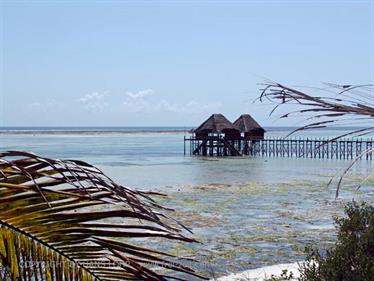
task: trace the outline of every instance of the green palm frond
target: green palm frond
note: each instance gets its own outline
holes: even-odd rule
[[[157,204],[152,197],[163,194],[136,191],[116,183],[97,168],[85,162],[73,160],[59,160],[44,158],[30,153],[14,151],[0,153],[0,266],[2,266],[4,277],[8,273],[10,280],[55,280],[59,281],[88,280],[167,280],[168,276],[161,269],[167,269],[202,278],[192,270],[183,265],[183,259],[145,246],[135,242],[148,237],[168,241],[197,242],[184,234],[186,228],[166,215],[169,210]],[[169,277],[175,279],[179,277]]]

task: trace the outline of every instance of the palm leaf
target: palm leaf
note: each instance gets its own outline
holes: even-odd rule
[[[162,194],[136,191],[116,183],[97,168],[83,161],[49,159],[30,153],[16,151],[0,152],[0,264],[3,269],[3,281],[7,273],[10,280],[54,280],[58,281],[81,280],[167,280],[164,269],[180,272],[201,278],[194,270],[183,265],[183,259],[143,245],[139,245],[139,240],[156,238],[165,241],[198,242],[185,235],[184,227],[167,216],[168,209],[158,205],[152,196]]]
[[[306,118],[307,123],[293,131],[289,135],[299,131],[318,128],[322,128],[333,125],[366,126],[358,131],[354,130],[350,133],[338,136],[334,139],[350,136],[357,136],[374,132],[374,127],[369,125],[374,117],[374,85],[370,84],[366,85],[343,85],[327,84],[327,87],[321,88],[315,88],[315,90],[322,93],[322,95],[314,95],[274,82],[267,82],[264,86],[258,99],[262,102],[267,101],[274,103],[274,107],[270,114],[271,115],[282,106],[291,105],[299,109],[282,115],[281,118],[288,118],[294,115],[299,115],[312,114],[311,117]]]
[[[324,88],[314,88],[315,91],[322,92],[322,95],[313,95],[297,89],[293,88],[274,82],[268,82],[263,84],[264,86],[258,99],[262,102],[269,101],[275,104],[270,114],[271,115],[282,106],[291,105],[299,109],[284,114],[279,118],[288,118],[298,114],[302,115],[309,114],[313,114],[305,120],[306,124],[289,133],[287,137],[295,133],[300,131],[326,127],[334,125],[357,126],[364,126],[359,129],[354,129],[347,133],[339,135],[323,142],[322,146],[329,142],[335,141],[344,137],[359,137],[374,133],[373,119],[374,119],[374,84],[356,85],[341,85],[326,83]],[[366,153],[374,153],[373,149],[368,148],[360,155],[341,173],[337,184],[336,193],[337,198],[343,178],[358,160]],[[329,185],[337,177],[335,176],[329,181]]]

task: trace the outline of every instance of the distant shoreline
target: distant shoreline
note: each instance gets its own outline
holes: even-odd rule
[[[18,131],[14,130],[10,130],[6,131],[0,130],[0,135],[57,135],[61,134],[66,135],[77,135],[75,134],[84,135],[93,135],[116,134],[139,134],[152,133],[159,134],[184,133],[184,132],[188,133],[188,131],[180,130],[149,130],[129,131],[123,131],[117,130],[119,131],[111,130],[113,131],[89,130],[85,131],[81,130],[29,130],[31,131],[25,130],[20,130]]]
[[[188,133],[194,127],[0,127],[0,135],[10,135],[25,134],[29,135],[38,134],[52,134],[50,135],[59,134],[96,134],[100,135],[105,134],[131,134],[154,133]],[[265,127],[266,132],[290,132],[298,127]],[[328,127],[326,128],[321,128],[313,131],[331,131],[354,130],[362,127]]]
[[[118,133],[122,134],[147,133],[179,133],[188,132],[193,127],[0,127],[0,134],[105,134]]]
[[[179,129],[188,129],[193,127],[191,126],[0,126],[0,130],[69,130],[124,130],[139,130],[144,129],[149,130],[162,129],[166,130],[175,129],[181,130]]]

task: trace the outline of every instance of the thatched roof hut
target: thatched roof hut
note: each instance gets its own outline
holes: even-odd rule
[[[225,134],[225,137],[234,138],[240,138],[240,130],[229,121],[224,115],[220,114],[212,114],[209,118],[202,123],[199,127],[193,130],[193,133],[195,133],[197,137],[200,136],[206,136],[209,134]]]
[[[248,114],[243,114],[235,121],[233,125],[240,130],[241,133],[244,133],[245,138],[249,140],[263,139],[264,137],[265,130],[261,127],[253,117]]]

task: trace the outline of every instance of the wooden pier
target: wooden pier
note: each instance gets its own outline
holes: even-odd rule
[[[285,157],[310,158],[331,159],[355,159],[357,158],[369,160],[373,160],[373,139],[345,139],[331,140],[323,138],[281,138],[271,137],[265,138],[265,130],[255,120],[250,114],[243,114],[232,124],[223,114],[212,114],[209,118],[202,123],[199,127],[190,131],[190,137],[184,137],[184,153],[186,156],[188,144],[189,146],[189,155],[199,156],[222,157],[222,156]]]
[[[373,139],[343,139],[332,141],[321,138],[306,139],[280,138],[268,138],[261,140],[249,140],[242,138],[235,140],[228,140],[223,137],[218,137],[206,138],[203,140],[192,137],[188,138],[184,137],[184,153],[187,154],[187,148],[189,144],[189,154],[197,156],[240,156],[245,155],[257,157],[261,156],[266,157],[288,157],[309,158],[332,159],[354,159],[359,156],[362,159],[373,160]]]
[[[205,137],[204,139],[188,138],[184,137],[184,153],[186,156],[186,144],[188,141],[189,145],[190,155],[201,156],[219,156],[217,157],[224,156],[240,156],[244,155],[240,151],[240,142],[237,140],[230,140],[220,136],[215,136],[211,137]]]

